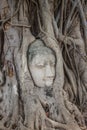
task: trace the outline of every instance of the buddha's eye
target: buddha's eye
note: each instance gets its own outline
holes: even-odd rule
[[[45,67],[45,65],[43,64],[41,65],[37,65],[37,69],[38,67],[40,69]]]
[[[55,63],[51,62],[50,64],[53,68],[55,65]]]

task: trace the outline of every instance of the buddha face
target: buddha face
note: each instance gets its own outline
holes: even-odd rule
[[[46,55],[40,54],[38,54],[35,56],[34,57],[30,63],[29,62],[29,67],[31,75],[36,86],[41,87],[48,87],[52,86],[55,76],[55,56],[54,55],[50,53],[51,54]]]

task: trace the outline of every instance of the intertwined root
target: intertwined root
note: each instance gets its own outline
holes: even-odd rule
[[[66,122],[66,123],[63,123],[53,120],[48,117],[47,116],[43,108],[42,105],[38,98],[36,99],[31,100],[31,103],[35,103],[36,102],[36,104],[33,104],[33,108],[32,109],[30,108],[30,110],[31,112],[30,112],[31,113],[30,116],[28,116],[28,119],[27,122],[28,122],[28,128],[32,130],[51,130],[52,129],[52,130],[55,130],[55,129],[74,130],[75,129],[75,130],[81,130],[81,129],[85,129],[86,127],[81,127],[81,128],[79,126],[76,121],[74,120],[74,118],[71,117],[69,117],[71,114],[70,114],[67,116],[68,113],[64,115],[65,112],[65,108],[64,109],[62,109],[63,111],[60,111],[60,113],[62,113],[63,116],[64,118],[64,122]],[[70,121],[66,118],[69,117],[70,118]],[[65,118],[66,115],[67,117]],[[30,107],[31,105],[29,105]],[[35,101],[35,100],[37,100]],[[67,110],[67,111],[69,111]],[[29,109],[28,109],[29,110]],[[74,116],[73,116],[74,117]]]

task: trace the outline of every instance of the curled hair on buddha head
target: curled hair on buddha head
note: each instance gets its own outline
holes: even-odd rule
[[[46,55],[53,54],[55,57],[55,54],[53,50],[46,46],[45,46],[44,42],[40,39],[36,39],[35,41],[31,43],[31,44],[28,48],[28,54],[27,52],[28,58],[28,63],[30,63],[33,59],[35,56],[39,54],[40,55]]]

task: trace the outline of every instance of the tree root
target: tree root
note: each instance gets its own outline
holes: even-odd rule
[[[64,124],[65,123],[61,123],[57,121],[57,122],[53,120],[46,116],[46,114],[44,110],[43,109],[42,104],[41,106],[40,102],[38,102],[38,106],[35,113],[34,122],[34,126],[35,130],[48,130],[50,127],[50,129],[53,128],[54,130],[58,128],[60,129],[69,130],[75,130],[73,129],[77,130],[81,130],[77,123],[77,121],[76,123],[72,117],[72,122],[71,119],[69,123],[69,121]]]
[[[77,119],[78,123],[79,124],[84,126],[85,124],[83,117],[81,113],[75,104],[71,103],[68,99],[65,91],[64,92],[64,99],[65,105],[66,107],[73,116],[73,117]]]

